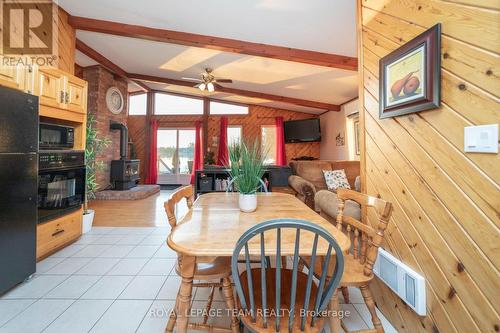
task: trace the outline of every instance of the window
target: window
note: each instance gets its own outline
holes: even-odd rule
[[[240,143],[241,141],[241,134],[242,130],[241,126],[228,126],[227,131],[227,141],[228,147],[235,143]]]
[[[244,115],[248,114],[248,106],[245,106],[227,103],[220,102],[210,101],[210,114],[213,115],[226,115],[231,114],[236,115],[241,114],[239,115]]]
[[[147,111],[147,96],[146,92],[141,94],[137,94],[129,95],[129,115],[146,115]]]
[[[192,98],[181,96],[163,93],[155,93],[155,98],[154,115],[203,115],[203,99]]]
[[[265,155],[265,159],[264,164],[276,164],[276,126],[269,126],[261,126],[261,147],[262,151]]]

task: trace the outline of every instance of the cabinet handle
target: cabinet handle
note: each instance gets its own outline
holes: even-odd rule
[[[52,237],[54,237],[60,234],[65,232],[65,230],[63,229],[62,229],[55,231],[52,235]]]
[[[65,93],[64,91],[60,91],[60,103],[64,103],[65,99]]]
[[[65,103],[68,104],[69,104],[69,95],[66,91],[65,93]]]

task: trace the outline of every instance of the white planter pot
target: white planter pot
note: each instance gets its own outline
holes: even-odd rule
[[[255,194],[244,194],[240,193],[239,196],[239,207],[242,212],[247,212],[247,213],[255,211],[257,207],[257,195]]]
[[[90,231],[92,227],[94,216],[94,210],[89,209],[88,211],[87,209],[87,214],[83,214],[82,231],[83,235],[84,234]]]

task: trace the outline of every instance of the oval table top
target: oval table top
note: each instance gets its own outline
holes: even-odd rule
[[[269,192],[257,194],[258,201],[257,210],[251,213],[241,212],[238,207],[238,193],[210,193],[199,196],[192,208],[180,221],[176,228],[169,235],[167,242],[172,249],[186,255],[198,257],[223,256],[231,256],[238,240],[245,231],[259,223],[272,219],[285,218],[301,219],[315,223],[327,230],[337,242],[342,251],[347,251],[350,246],[350,239],[333,225],[311,209],[301,201],[290,194]],[[281,256],[287,256],[294,254],[295,231],[282,229]],[[299,255],[311,255],[313,236],[309,231],[301,231]],[[275,231],[265,231],[265,238],[266,255],[276,255],[276,238]],[[249,242],[249,250],[251,255],[260,255],[260,239],[255,239],[254,246]],[[319,240],[317,251],[317,255],[326,255],[328,247],[326,242]]]

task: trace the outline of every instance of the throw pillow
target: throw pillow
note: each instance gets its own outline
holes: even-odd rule
[[[327,170],[323,170],[323,172],[327,187],[330,190],[336,191],[338,187],[339,188],[351,189],[351,188],[348,182],[345,172],[346,171],[342,169],[340,170],[333,170],[329,171]]]

